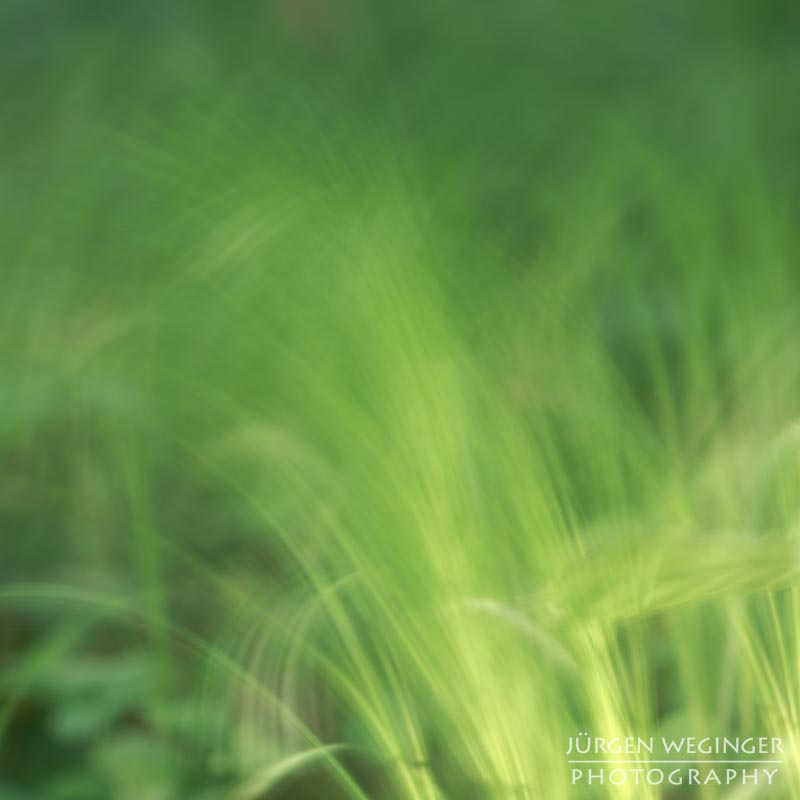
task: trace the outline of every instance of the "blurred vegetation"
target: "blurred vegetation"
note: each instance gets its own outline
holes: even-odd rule
[[[119,0],[5,0],[0,11],[0,469],[0,800],[214,800],[572,798],[564,751],[570,735],[781,735],[789,750],[775,797],[800,797],[800,590],[797,585],[800,499],[800,268],[798,264],[800,12],[789,0],[601,3],[314,0],[123,2]],[[595,797],[735,797],[729,788],[605,787]]]

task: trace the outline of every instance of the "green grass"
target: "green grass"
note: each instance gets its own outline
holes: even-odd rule
[[[0,798],[181,800],[574,798],[800,797],[800,590],[798,584],[800,329],[797,211],[795,19],[781,4],[678,4],[662,11],[623,1],[579,13],[544,4],[387,6],[329,3],[246,5],[235,12],[208,2],[162,10],[43,6],[41,21],[21,2],[4,11],[15,41],[4,53],[0,305],[0,519],[4,540],[0,582]],[[575,787],[570,783],[566,741],[584,730],[598,736],[780,735],[787,748],[780,786],[744,796],[729,787]]]

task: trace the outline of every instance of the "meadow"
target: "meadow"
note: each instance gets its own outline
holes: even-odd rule
[[[573,798],[745,800],[800,797],[800,150],[800,16],[790,2],[612,0],[579,8],[551,2],[299,0],[148,3],[6,0],[0,13],[0,98],[0,800],[569,800]],[[608,741],[718,738],[781,741],[775,782],[576,782],[567,749],[579,737]],[[739,748],[729,756],[736,769],[751,751]]]

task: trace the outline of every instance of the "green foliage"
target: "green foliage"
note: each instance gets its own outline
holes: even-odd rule
[[[0,55],[4,116],[0,139],[0,398],[0,526],[0,800],[304,800],[463,800],[576,797],[563,753],[569,736],[771,733],[788,745],[780,797],[800,796],[798,525],[800,350],[797,198],[797,15],[789,3],[609,3],[578,9],[555,3],[363,3],[358,0],[276,0],[232,6],[206,1],[164,4],[7,2],[0,15],[12,38]],[[668,797],[661,787],[604,787],[591,797]],[[712,785],[697,797],[733,797]]]

